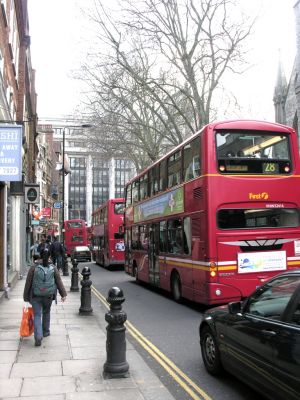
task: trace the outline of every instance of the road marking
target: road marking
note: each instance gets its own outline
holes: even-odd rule
[[[135,340],[157,361],[168,373],[182,388],[185,391],[190,395],[192,399],[197,400],[212,400],[212,398],[208,395],[196,384],[182,371],[151,342],[145,337],[128,321],[125,324],[128,331]],[[104,305],[109,310],[109,304],[104,296],[93,286],[90,287],[93,293]]]

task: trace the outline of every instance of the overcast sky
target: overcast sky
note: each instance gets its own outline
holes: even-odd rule
[[[51,118],[62,118],[67,115],[72,115],[75,108],[80,101],[80,84],[72,78],[72,70],[78,67],[85,51],[88,34],[80,7],[85,7],[93,0],[28,0],[32,64],[36,72],[36,89],[38,96],[38,115],[40,120]],[[226,117],[237,118],[252,118],[274,120],[274,112],[272,100],[278,67],[279,49],[281,50],[281,57],[288,79],[290,75],[295,55],[295,27],[293,6],[297,0],[239,0],[240,4],[254,14],[261,14],[250,43],[252,49],[249,53],[249,61],[256,65],[246,73],[226,83],[235,94],[242,107],[241,111],[232,110]]]

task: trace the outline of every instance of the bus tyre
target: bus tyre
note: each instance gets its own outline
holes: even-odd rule
[[[179,303],[182,299],[181,284],[180,278],[178,273],[176,272],[172,274],[171,281],[171,289],[172,295],[174,300]]]
[[[105,260],[103,254],[101,257],[100,264],[102,267],[105,267]]]
[[[215,336],[209,326],[205,326],[201,332],[200,341],[202,355],[204,364],[206,369],[209,373],[213,375],[219,375],[222,371],[222,366],[219,349],[216,340]]]
[[[134,264],[133,267],[133,277],[135,277],[136,282],[139,282],[138,275],[138,269],[136,264]]]

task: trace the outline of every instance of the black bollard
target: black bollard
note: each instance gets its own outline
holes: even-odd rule
[[[69,276],[68,267],[68,261],[66,253],[63,257],[63,276]]]
[[[78,280],[78,271],[79,271],[78,267],[78,263],[76,259],[73,259],[72,261],[72,265],[71,272],[72,270],[71,280],[71,284],[70,291],[74,291],[75,292],[79,291]]]
[[[82,315],[90,315],[93,311],[92,307],[91,306],[91,288],[92,282],[89,278],[91,274],[90,269],[90,268],[86,266],[82,270],[81,275],[82,273],[83,278],[81,281],[81,287],[82,285],[81,292],[81,305],[79,309],[79,314]]]
[[[110,305],[110,311],[105,314],[105,319],[108,323],[107,329],[107,339],[106,343],[107,359],[103,367],[103,375],[104,379],[121,378],[129,377],[129,365],[126,360],[126,349],[125,328],[124,324],[127,319],[126,313],[122,309],[122,304],[125,300],[122,290],[117,287],[112,287],[108,293],[107,301]]]

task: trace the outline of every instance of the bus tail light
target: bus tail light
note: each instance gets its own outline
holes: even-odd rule
[[[215,262],[211,262],[209,263],[210,269],[210,277],[215,278],[217,275],[217,266]]]

